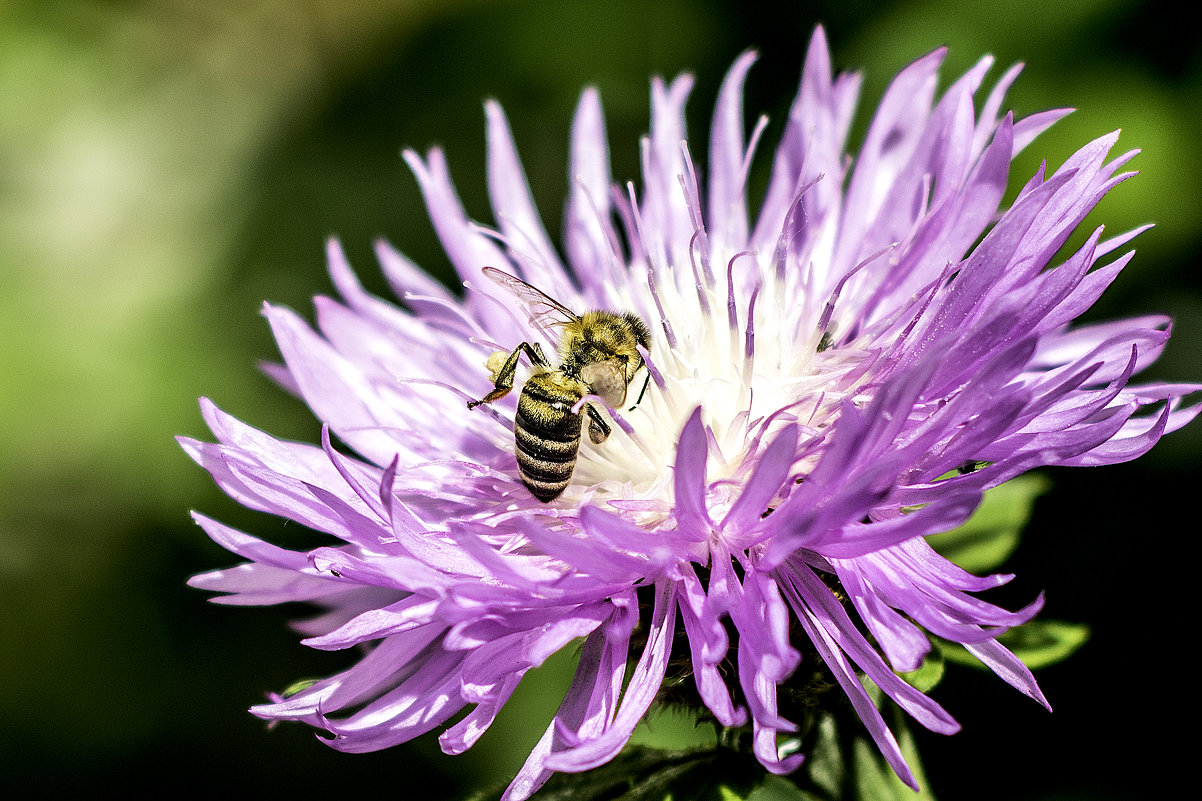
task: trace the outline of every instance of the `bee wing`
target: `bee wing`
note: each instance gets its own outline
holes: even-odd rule
[[[592,393],[602,398],[610,408],[617,408],[625,404],[627,389],[627,382],[625,372],[618,360],[613,359],[588,363],[581,368],[580,375],[582,381],[587,385]]]
[[[484,267],[482,271],[491,279],[517,296],[529,312],[529,321],[534,325],[541,327],[570,324],[578,320],[579,316],[569,308],[517,277],[492,267]]]

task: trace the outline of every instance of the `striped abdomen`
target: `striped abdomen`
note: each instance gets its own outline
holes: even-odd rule
[[[582,428],[582,415],[572,413],[571,407],[583,397],[586,390],[581,383],[557,371],[534,374],[525,382],[518,402],[514,428],[516,458],[522,481],[539,500],[545,503],[560,495],[569,483],[576,463]]]

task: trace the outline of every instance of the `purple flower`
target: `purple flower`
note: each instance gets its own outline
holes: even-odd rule
[[[1180,399],[1202,385],[1128,384],[1167,343],[1169,320],[1159,316],[1073,326],[1132,256],[1109,257],[1139,231],[1104,239],[1100,228],[1059,264],[1055,254],[1100,198],[1132,173],[1119,171],[1134,153],[1106,161],[1117,134],[1091,141],[1049,176],[1042,167],[1000,212],[1012,157],[1066,112],[1048,111],[1017,120],[1000,111],[1014,68],[976,105],[988,57],[935,99],[940,50],[903,69],[887,90],[854,162],[844,153],[859,86],[857,75],[832,76],[826,40],[816,31],[758,211],[750,213],[745,183],[765,121],[744,137],[741,86],[755,56],[740,56],[719,91],[704,183],[685,141],[683,110],[692,79],[652,83],[652,132],[641,142],[642,188],[614,186],[598,94],[585,90],[572,127],[571,181],[562,257],[538,219],[502,110],[487,104],[488,180],[497,230],[467,219],[440,151],[406,154],[466,295],[452,294],[382,242],[377,253],[402,307],[364,293],[335,242],[329,245],[330,271],[342,301],[318,297],[316,331],[287,308],[264,308],[285,362],[268,370],[323,420],[321,446],[279,441],[201,401],[216,442],[180,441],[236,501],[335,536],[339,542],[304,553],[285,550],[196,514],[209,536],[248,562],[191,580],[230,604],[312,603],[324,611],[303,624],[306,645],[324,650],[367,646],[349,669],[251,710],[269,720],[302,720],[328,733],[332,748],[358,752],[385,748],[436,729],[447,754],[465,751],[486,730],[526,672],[581,639],[579,668],[558,712],[506,795],[525,799],[555,771],[584,771],[614,758],[683,660],[697,696],[721,727],[751,726],[754,755],[772,773],[790,773],[805,759],[786,743],[799,724],[781,709],[777,696],[804,659],[819,661],[845,694],[890,765],[911,786],[915,781],[861,676],[932,731],[952,733],[958,725],[938,704],[897,675],[920,667],[935,636],[961,645],[1015,688],[1047,706],[1031,673],[996,637],[1037,614],[1041,599],[1014,613],[975,596],[1010,576],[975,577],[938,555],[923,538],[962,524],[988,489],[1041,465],[1102,465],[1135,458],[1195,415]],[[544,504],[519,476],[513,433],[517,391],[469,411],[464,405],[492,391],[500,359],[523,343],[515,388],[528,378],[534,343],[553,355],[564,327],[531,315],[514,293],[482,276],[485,266],[510,272],[570,309],[633,311],[652,332],[625,404],[590,380],[574,409],[589,427],[588,403],[613,430],[604,443],[583,442],[565,491]],[[358,455],[336,450],[332,434]]]

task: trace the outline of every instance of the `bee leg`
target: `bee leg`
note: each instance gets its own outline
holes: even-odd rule
[[[635,404],[630,407],[627,411],[633,411],[642,401],[645,395],[649,385],[650,375],[649,370],[647,375],[645,378],[644,385],[640,392]]]
[[[480,405],[493,402],[502,398],[512,389],[517,366],[521,353],[525,352],[533,364],[542,367],[550,366],[538,342],[533,345],[522,341],[510,354],[496,374],[494,381],[494,389],[479,400],[467,402],[467,408],[472,409]]]
[[[589,418],[589,436],[591,441],[595,444],[601,444],[605,442],[611,433],[611,428],[591,404],[584,405]]]

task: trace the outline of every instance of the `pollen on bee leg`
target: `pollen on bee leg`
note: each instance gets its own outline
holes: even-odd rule
[[[485,367],[489,372],[491,380],[496,381],[499,375],[501,369],[507,360],[510,354],[505,351],[494,351],[488,358],[485,363]]]

